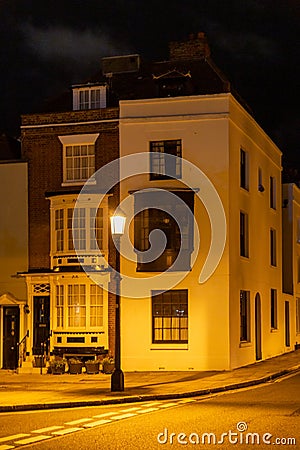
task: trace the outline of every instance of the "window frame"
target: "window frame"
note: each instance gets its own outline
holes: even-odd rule
[[[269,187],[270,199],[270,208],[274,210],[278,209],[277,208],[276,206],[277,201],[276,184],[276,179],[274,176],[270,176],[270,183]]]
[[[150,181],[159,180],[163,180],[175,178],[176,179],[182,179],[182,165],[181,161],[182,155],[182,139],[170,139],[166,140],[158,140],[149,142],[150,157]],[[170,176],[163,173],[166,169],[166,164],[164,156],[167,154],[172,155],[176,157],[174,176]],[[172,147],[173,144],[174,148],[171,152],[166,150],[173,148]],[[159,166],[156,170],[155,166]]]
[[[277,267],[277,236],[276,229],[272,228],[270,228],[270,265],[273,267]]]
[[[248,290],[240,290],[240,343],[247,343],[251,342],[251,320],[250,313],[251,315],[250,302],[250,291]]]
[[[276,330],[274,329],[278,329],[278,305],[277,290],[272,288],[271,287],[270,308],[270,313],[271,329]]]
[[[244,211],[240,211],[240,256],[242,257],[249,258],[249,214]]]
[[[73,110],[78,111],[98,109],[106,108],[107,102],[106,96],[107,96],[107,85],[94,85],[92,86],[83,86],[73,87]],[[95,92],[97,99],[93,99]],[[81,99],[83,95],[85,97],[83,102]]]
[[[246,151],[242,148],[240,148],[240,187],[245,190],[249,192],[249,155],[247,151]]]
[[[188,308],[188,289],[173,289],[175,290],[161,291],[152,290],[151,293],[152,321],[152,344],[188,344],[188,339],[189,329],[188,325],[189,321]],[[171,313],[178,304],[176,311],[181,312],[185,310],[177,309],[184,307],[186,311],[186,315],[175,315]],[[179,338],[175,339],[169,338],[165,339],[163,338],[165,333],[170,333],[171,336],[178,333]],[[157,331],[155,330],[161,330],[161,339],[156,339]],[[179,302],[172,302],[173,298],[177,296],[179,297]],[[160,304],[160,308],[161,314],[155,314],[155,309],[159,308]],[[166,298],[171,297],[169,301],[164,303],[164,298]],[[169,314],[165,314],[164,311],[169,311]],[[167,325],[169,321],[170,326],[168,328]],[[161,327],[156,325],[161,323]],[[177,323],[177,327],[173,325]],[[154,320],[159,319],[161,320]]]

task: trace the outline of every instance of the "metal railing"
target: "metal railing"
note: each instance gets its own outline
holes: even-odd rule
[[[23,362],[27,361],[26,360],[27,346],[27,339],[29,336],[29,331],[28,329],[25,335],[17,345],[18,349],[18,367],[20,367],[21,369]]]

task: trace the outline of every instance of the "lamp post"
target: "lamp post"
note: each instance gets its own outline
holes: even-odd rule
[[[121,353],[120,330],[120,284],[121,280],[120,269],[120,255],[119,251],[120,245],[120,239],[124,232],[125,225],[126,219],[125,215],[121,214],[115,214],[110,218],[111,222],[111,233],[115,240],[116,244],[116,272],[115,276],[116,286],[115,326],[115,367],[111,377],[111,391],[114,392],[124,391],[124,375],[121,369]]]

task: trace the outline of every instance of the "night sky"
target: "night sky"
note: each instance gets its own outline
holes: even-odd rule
[[[151,0],[146,3],[141,0],[47,0],[0,0],[0,56],[1,62],[0,79],[0,131],[19,137],[20,114],[40,111],[48,98],[55,96],[69,88],[72,84],[82,82],[99,69],[101,57],[137,53],[146,59],[163,60],[168,58],[168,41],[186,39],[189,34],[204,31],[208,38],[213,60],[226,75],[236,89],[253,110],[256,119],[284,153],[284,163],[290,162],[300,167],[300,134],[299,81],[300,77],[299,48],[300,0]]]

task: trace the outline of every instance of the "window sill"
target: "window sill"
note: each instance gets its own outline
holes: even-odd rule
[[[278,328],[271,328],[270,332],[273,333],[277,333],[278,332]]]
[[[188,343],[179,344],[179,343],[174,344],[170,343],[159,343],[155,344],[152,344],[150,348],[150,350],[188,350]]]
[[[241,343],[240,341],[239,347],[241,348],[252,347],[252,343],[249,341],[242,341]]]
[[[74,186],[82,186],[86,184],[91,185],[96,185],[96,180],[89,180],[91,181],[85,180],[86,181],[82,180],[84,181],[70,181],[61,183],[62,188],[63,187]]]

